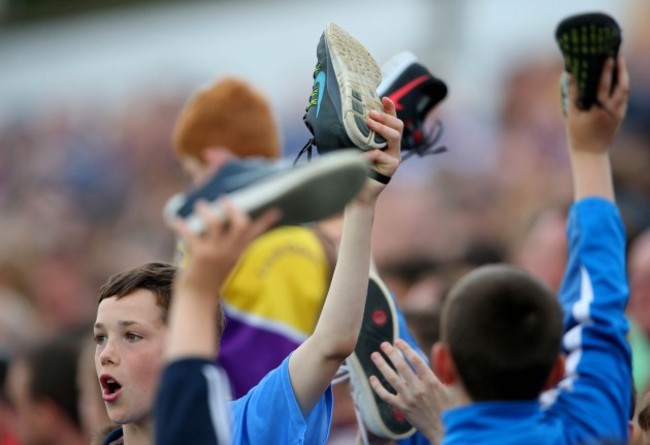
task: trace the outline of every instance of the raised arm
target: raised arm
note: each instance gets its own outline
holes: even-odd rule
[[[346,207],[339,254],[330,286],[320,317],[313,334],[291,355],[289,362],[289,374],[294,393],[303,414],[308,413],[326,390],[345,358],[353,352],[359,335],[365,302],[370,264],[370,250],[372,226],[377,198],[385,185],[370,178],[358,198]],[[400,161],[400,142],[403,123],[396,117],[394,103],[385,97],[383,103],[386,113],[371,112],[368,124],[370,128],[383,136],[389,142],[386,151],[374,150],[365,153],[375,170],[382,175],[392,177]]]
[[[623,443],[627,441],[627,424],[631,401],[631,353],[626,339],[628,324],[624,314],[628,296],[625,260],[625,232],[619,212],[613,203],[614,195],[608,153],[626,110],[629,82],[624,60],[620,57],[618,65],[618,81],[611,91],[614,64],[612,59],[606,63],[601,78],[598,95],[599,104],[587,110],[580,110],[575,106],[576,88],[574,82],[570,83],[570,103],[566,124],[574,182],[576,201],[571,210],[568,223],[569,255],[565,277],[559,293],[559,299],[564,312],[564,327],[563,348],[567,355],[565,376],[555,392],[547,394],[545,400],[551,404],[546,413],[559,419],[564,424],[564,435],[573,443],[584,443],[605,439]]]
[[[578,91],[572,76],[569,81],[569,89],[570,99],[566,122],[566,128],[574,181],[574,191],[576,200],[590,196],[599,196],[614,202],[614,195],[609,157],[609,150],[626,111],[629,91],[629,78],[624,58],[620,57],[616,66],[618,80],[612,91],[612,83],[614,76],[615,63],[613,59],[609,59],[605,64],[599,85],[598,98],[599,106],[593,106],[587,111],[580,110],[576,105]]]
[[[217,356],[220,336],[219,323],[217,319],[220,290],[242,252],[253,239],[266,230],[277,220],[278,215],[277,211],[270,211],[253,221],[243,212],[224,199],[222,204],[226,210],[228,223],[214,215],[207,203],[198,202],[197,211],[206,224],[206,230],[199,235],[194,233],[180,220],[175,221],[173,228],[186,244],[191,253],[188,267],[179,273],[174,286],[174,292],[169,317],[169,336],[165,353],[167,361],[190,357],[214,360]]]

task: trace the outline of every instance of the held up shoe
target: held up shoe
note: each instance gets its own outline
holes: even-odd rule
[[[298,156],[305,152],[311,157],[311,146],[315,144],[320,155],[333,151],[350,147],[356,147],[362,150],[386,147],[387,143],[383,137],[369,129],[365,121],[371,109],[384,110],[377,93],[377,87],[381,81],[381,69],[367,49],[347,32],[334,23],[327,23],[317,48],[317,63],[313,73],[314,83],[303,120],[313,136]]]
[[[378,87],[379,96],[387,96],[392,99],[396,107],[397,117],[405,123],[401,143],[402,150],[408,152],[403,157],[403,161],[414,154],[421,156],[447,151],[445,147],[435,145],[442,135],[442,124],[439,120],[431,131],[427,131],[424,124],[428,113],[442,101],[446,98],[448,91],[447,85],[441,80],[432,75],[426,67],[419,63],[413,52],[405,51],[395,55],[382,65],[382,81]]]
[[[198,233],[204,229],[203,221],[194,212],[194,206],[198,200],[203,199],[211,203],[218,215],[223,216],[217,200],[226,193],[233,203],[254,218],[270,208],[279,208],[283,213],[277,225],[293,225],[313,222],[329,217],[343,210],[344,206],[358,194],[367,179],[369,168],[368,162],[355,150],[348,149],[320,157],[313,162],[293,167],[285,162],[273,162],[257,159],[249,159],[229,162],[204,184],[186,194],[174,195],[164,207],[164,218],[168,221],[177,217],[185,218],[190,229]]]
[[[621,42],[621,30],[614,18],[602,13],[588,13],[571,16],[561,21],[556,29],[555,36],[563,57],[566,71],[574,76],[578,89],[578,107],[583,110],[588,110],[593,104],[598,105],[597,96],[598,86],[606,58],[617,58]],[[566,84],[567,80],[566,75],[563,80],[563,100],[566,100]],[[612,88],[616,85],[616,78],[613,79]],[[567,105],[562,103],[565,110]]]
[[[414,427],[407,421],[402,413],[379,398],[370,385],[368,378],[371,374],[377,376],[384,387],[394,393],[393,389],[370,358],[370,354],[375,351],[380,351],[380,344],[385,341],[393,343],[398,336],[398,320],[395,304],[389,291],[381,280],[375,273],[371,272],[369,281],[366,305],[364,311],[362,326],[355,350],[346,360],[345,364],[349,376],[352,394],[361,423],[369,432],[380,438],[396,440],[408,437],[416,432]]]

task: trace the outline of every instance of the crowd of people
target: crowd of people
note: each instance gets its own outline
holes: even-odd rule
[[[527,64],[506,78],[498,132],[488,132],[467,113],[442,106],[426,115],[427,129],[442,119],[448,153],[398,163],[407,131],[394,100],[384,99],[374,111],[363,111],[373,144],[383,140],[389,148],[365,152],[376,175],[342,214],[314,226],[274,227],[274,211],[254,220],[226,201],[227,223],[198,206],[206,230],[200,236],[178,221],[170,232],[160,214],[171,194],[200,184],[232,163],[262,157],[271,162],[298,151],[281,145],[280,130],[265,96],[241,78],[224,78],[190,96],[143,98],[119,115],[80,114],[48,111],[14,121],[0,129],[0,244],[0,429],[0,445],[103,443],[107,444],[188,443],[394,443],[650,443],[650,305],[650,184],[648,180],[647,85],[634,83],[648,69],[632,40],[626,60],[609,61],[602,72],[598,106],[584,111],[576,106],[577,88],[573,83],[568,116],[561,115],[557,82],[562,60]],[[368,357],[361,357],[365,298],[387,302],[388,319],[400,329]],[[329,386],[343,363],[358,363],[351,386],[358,386],[359,373],[367,380],[370,403],[344,383]],[[340,31],[333,29],[320,42],[311,100],[319,96],[319,72],[327,71],[324,46],[335,55]],[[474,159],[462,138],[465,126],[485,135],[484,146],[497,148]],[[318,102],[309,103],[305,120],[312,123]],[[362,412],[375,403],[379,412]]]

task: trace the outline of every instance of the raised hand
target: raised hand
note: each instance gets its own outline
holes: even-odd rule
[[[380,398],[403,413],[411,424],[415,427],[433,444],[439,444],[442,438],[443,430],[440,415],[442,411],[452,406],[452,398],[447,388],[443,385],[421,357],[403,340],[397,339],[394,346],[387,342],[381,344],[382,351],[389,359],[395,369],[393,369],[379,352],[373,352],[371,358],[382,374],[395,390],[397,394],[393,394],[383,387],[376,376],[372,376],[368,379],[373,389]]]

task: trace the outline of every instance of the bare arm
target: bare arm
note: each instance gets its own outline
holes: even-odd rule
[[[573,77],[569,84],[570,100],[566,123],[566,128],[570,151],[570,155],[574,180],[575,200],[589,196],[599,196],[614,202],[614,195],[609,156],[609,149],[626,112],[629,89],[629,78],[624,59],[620,57],[618,61],[618,81],[610,95],[614,69],[614,59],[607,60],[601,78],[597,97],[601,106],[593,106],[587,111],[579,110],[576,105],[577,90]]]
[[[290,378],[295,395],[303,414],[308,413],[329,386],[342,362],[353,352],[359,335],[367,290],[370,261],[370,242],[376,201],[384,186],[375,180],[368,180],[359,197],[345,209],[343,231],[338,259],[326,300],[314,332],[291,356],[289,363]],[[388,142],[388,147],[385,151],[375,150],[365,153],[371,161],[375,170],[386,176],[392,176],[398,166],[400,157],[400,143],[403,124],[396,118],[394,104],[388,99],[384,99],[383,103],[386,113],[371,112],[371,118],[367,122],[370,128],[383,136]]]
[[[253,221],[247,215],[224,200],[223,205],[226,212],[228,223],[220,218],[216,217],[205,202],[198,203],[197,212],[204,221],[206,229],[201,235],[194,234],[180,219],[174,222],[173,228],[186,244],[190,252],[190,260],[187,268],[179,273],[174,286],[174,294],[169,315],[169,336],[165,353],[168,361],[191,357],[198,357],[212,360],[217,357],[220,334],[217,328],[217,309],[220,302],[220,290],[242,252],[254,238],[266,230],[277,220],[278,212],[270,211]]]

